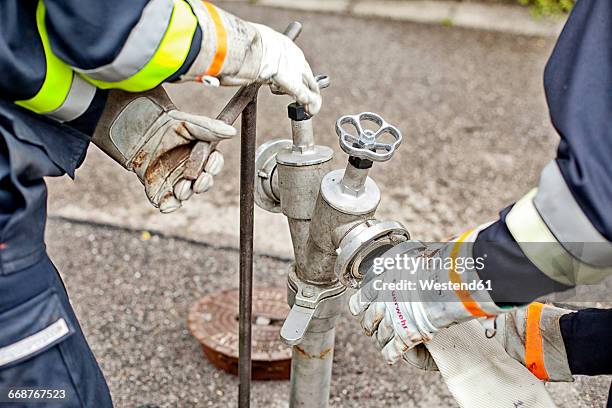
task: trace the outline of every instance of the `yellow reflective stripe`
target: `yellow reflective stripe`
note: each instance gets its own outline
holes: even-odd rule
[[[37,93],[31,99],[16,101],[15,103],[20,106],[40,114],[51,112],[57,109],[62,105],[70,90],[73,76],[73,72],[70,67],[53,54],[48,37],[45,24],[45,7],[43,1],[40,0],[37,7],[36,18],[38,30],[44,49],[46,64],[46,69],[45,78],[41,87]]]
[[[132,92],[138,92],[151,89],[158,85],[173,74],[181,67],[188,55],[197,25],[197,20],[190,6],[184,0],[174,0],[174,8],[170,22],[157,50],[149,62],[139,71],[129,78],[116,82],[108,82],[95,80],[85,76],[87,80],[102,89],[120,89]]]

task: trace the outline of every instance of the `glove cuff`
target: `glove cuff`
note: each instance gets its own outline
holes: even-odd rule
[[[425,269],[420,270],[419,281],[436,282],[442,285],[438,291],[433,287],[420,293],[423,304],[421,308],[426,315],[422,320],[428,320],[433,327],[444,328],[450,325],[467,321],[476,318],[491,319],[500,314],[508,311],[497,306],[493,301],[488,291],[490,284],[480,279],[477,272],[484,260],[473,258],[473,245],[479,233],[491,224],[487,223],[466,232],[457,238],[444,245],[435,255],[441,264],[449,267],[436,269],[434,273]]]
[[[163,119],[166,112],[176,108],[166,93],[160,86],[152,90],[137,94],[114,90],[110,92],[104,111],[96,127],[92,140],[95,145],[125,168],[137,172],[141,167],[143,173],[148,161],[144,156],[136,163],[139,159],[135,157],[140,150],[148,141],[155,132],[167,120]]]
[[[559,323],[560,317],[574,311],[549,305],[535,302],[513,312],[499,316],[497,325],[499,332],[495,337],[500,341],[510,356],[524,365],[540,380],[558,382],[569,382],[573,380]]]
[[[199,53],[186,74],[181,77],[181,81],[187,81],[208,82],[206,78],[217,77],[223,84],[232,85],[242,85],[256,80],[260,69],[262,54],[261,37],[254,24],[245,21],[206,2],[198,0],[187,0],[194,11],[203,34]]]

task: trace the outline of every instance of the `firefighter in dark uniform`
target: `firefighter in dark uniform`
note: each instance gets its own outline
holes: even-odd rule
[[[211,85],[241,85],[255,82],[268,83],[285,91],[305,106],[312,116],[318,112],[321,102],[318,87],[302,51],[286,37],[264,26],[246,22],[208,3],[197,0],[5,0],[0,3],[0,190],[0,405],[6,404],[10,389],[33,388],[62,391],[39,406],[111,408],[112,404],[106,382],[84,337],[58,275],[45,250],[44,236],[47,191],[43,177],[73,175],[83,160],[90,141],[139,178],[151,203],[163,212],[172,212],[194,193],[202,193],[212,186],[213,176],[220,171],[224,160],[218,151],[211,152],[205,168],[195,182],[182,177],[186,159],[196,142],[217,142],[235,136],[236,129],[216,120],[178,111],[159,85],[165,82],[196,81]]]

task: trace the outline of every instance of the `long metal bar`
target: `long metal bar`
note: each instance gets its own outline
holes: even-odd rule
[[[254,84],[240,88],[217,117],[221,120],[231,125],[242,112],[241,131],[240,206],[240,243],[239,282],[239,391],[238,400],[240,408],[250,408],[250,394],[252,365],[251,352],[253,257],[254,198],[257,100],[257,94],[261,84]],[[199,156],[207,157],[207,153],[199,148],[205,148],[204,144],[200,143],[192,152],[186,171],[194,176],[204,167],[205,163]],[[302,29],[302,25],[297,22],[292,22],[283,33],[293,40],[298,37]]]
[[[250,103],[245,107],[242,113],[241,130],[240,207],[240,247],[239,284],[239,399],[239,408],[248,408],[250,404],[251,369],[252,290],[253,270],[253,245],[254,199],[255,159],[256,143],[256,129],[257,101],[255,96]]]

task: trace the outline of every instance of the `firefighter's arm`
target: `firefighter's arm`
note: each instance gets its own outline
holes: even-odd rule
[[[244,21],[208,3],[195,0],[150,0],[87,2],[72,0],[39,0],[36,10],[36,24],[45,59],[45,79],[36,93],[30,99],[15,101],[21,106],[94,135],[93,142],[127,169],[135,172],[143,183],[149,200],[163,212],[173,211],[194,193],[204,192],[212,186],[212,177],[220,171],[223,160],[219,151],[211,152],[207,167],[195,181],[184,181],[182,174],[186,157],[196,141],[215,142],[236,134],[232,127],[215,120],[178,111],[171,104],[159,84],[178,80],[237,85],[260,82],[273,84],[293,96],[313,114],[317,113],[321,102],[318,87],[301,50],[287,38],[269,28]]]
[[[84,112],[92,101],[98,89],[119,89],[131,92],[143,92],[154,88],[164,82],[183,80],[205,81],[227,85],[241,85],[257,81],[273,84],[281,88],[305,105],[312,115],[317,113],[321,102],[317,84],[301,50],[284,36],[266,27],[244,21],[208,3],[197,0],[152,0],[88,2],[73,0],[40,0],[36,13],[37,25],[46,56],[46,79],[38,94],[28,101],[22,101],[22,105],[38,113],[55,113],[54,118],[71,121],[76,114]]]
[[[494,291],[492,297],[497,302],[524,303],[543,295],[577,285],[595,283],[610,275],[612,268],[612,151],[612,109],[612,50],[608,45],[612,39],[612,4],[608,1],[579,1],[575,6],[547,64],[544,77],[545,90],[552,123],[561,137],[556,158],[543,169],[538,186],[515,204],[502,212],[499,221],[480,234],[475,245],[476,256],[489,255],[485,270],[480,272],[481,278],[492,280]]]

